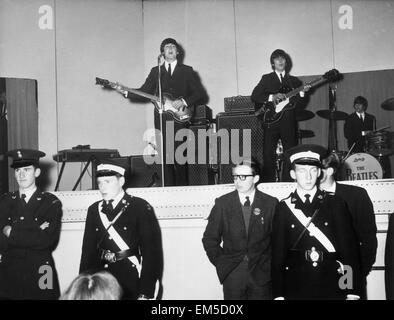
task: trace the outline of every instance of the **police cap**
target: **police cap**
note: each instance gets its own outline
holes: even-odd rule
[[[17,168],[24,167],[32,165],[38,166],[40,158],[45,156],[45,153],[41,151],[32,149],[16,149],[7,152],[7,156],[11,157],[13,160],[12,165],[11,163],[11,168]]]
[[[119,175],[124,176],[126,169],[124,163],[115,159],[106,159],[101,161],[99,165],[97,167],[96,173],[96,177],[109,176]]]
[[[287,150],[285,154],[287,158],[291,164],[301,164],[314,165],[320,167],[322,166],[321,159],[327,154],[327,149],[322,146],[313,144],[306,144],[297,146],[296,146]]]

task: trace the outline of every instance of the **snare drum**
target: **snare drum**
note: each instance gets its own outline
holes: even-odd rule
[[[383,179],[383,170],[378,160],[371,155],[366,153],[357,153],[348,157],[341,166],[338,171],[338,175],[340,178],[340,180],[362,180]]]

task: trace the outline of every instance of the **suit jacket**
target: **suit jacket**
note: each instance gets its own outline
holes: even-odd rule
[[[385,250],[385,280],[386,300],[394,300],[394,214],[391,214],[389,221],[388,229],[387,234]]]
[[[365,113],[364,121],[361,120],[355,112],[350,114],[345,121],[344,128],[344,134],[348,144],[349,150],[354,143],[356,143],[353,149],[353,152],[363,152],[365,145],[365,139],[362,135],[362,131],[374,130],[376,125],[376,120],[374,116],[370,114]]]
[[[161,67],[161,79],[162,93],[168,93],[172,95],[174,99],[181,97],[185,100],[188,106],[192,107],[197,105],[206,103],[208,99],[205,91],[197,75],[191,66],[184,65],[178,62],[170,77],[163,64]],[[144,92],[157,95],[158,93],[158,66],[152,68],[144,84],[138,89]],[[147,101],[146,99],[131,93],[128,98],[135,101]]]
[[[161,233],[160,228],[152,207],[143,199],[136,197],[132,197],[125,193],[125,195],[116,207],[113,214],[116,215],[126,205],[126,209],[116,221],[113,226],[139,260],[142,256],[142,268],[140,280],[133,264],[126,258],[117,262],[108,264],[107,270],[111,272],[118,280],[124,291],[125,298],[135,298],[140,294],[144,294],[149,297],[153,297],[156,280],[160,279],[162,270],[162,254]],[[97,201],[88,208],[82,247],[82,252],[80,264],[80,272],[98,270],[104,270],[107,263],[100,259],[100,253],[97,247],[115,252],[121,251],[106,231],[102,223],[99,213],[102,201]]]
[[[305,232],[298,244],[293,248],[304,227],[294,215],[285,202],[281,201],[278,206],[273,220],[272,241],[272,262],[273,296],[289,298],[289,293],[296,289],[300,291],[300,298],[308,297],[308,299],[318,298],[323,299],[331,299],[333,295],[333,288],[338,291],[338,276],[337,269],[339,265],[334,261],[322,260],[326,263],[334,263],[333,267],[325,268],[323,264],[321,268],[313,268],[311,262],[306,263],[304,254],[300,254],[300,259],[294,262],[300,266],[295,265],[291,259],[291,248],[303,252],[312,248],[323,252],[323,260],[328,251],[315,237],[309,235],[309,231]],[[320,209],[313,221],[314,225],[321,230],[334,246],[339,260],[342,264],[351,266],[353,271],[353,289],[342,290],[342,298],[351,293],[360,295],[360,266],[357,241],[354,232],[350,215],[343,200],[334,195],[318,190],[312,202],[312,209]],[[296,208],[305,212],[305,207],[295,191],[290,196],[291,202],[295,204]],[[314,296],[315,292],[303,292],[315,288],[319,288],[317,294],[320,296]],[[331,279],[331,283],[327,283],[327,279]]]
[[[342,198],[346,203],[352,218],[353,224],[356,234],[360,249],[362,274],[365,278],[371,270],[376,258],[377,244],[377,238],[376,236],[377,230],[373,205],[366,190],[360,187],[344,184],[336,183],[336,189],[335,194]]]
[[[271,73],[263,75],[261,79],[257,85],[254,89],[251,96],[251,100],[255,103],[255,109],[258,110],[264,102],[267,102],[270,94],[275,94],[279,92],[282,87],[282,84],[279,79],[275,72],[271,72]],[[302,81],[297,78],[286,73],[283,80],[283,85],[294,89],[302,85]],[[300,96],[298,95],[292,99],[296,104],[299,100]],[[286,110],[285,112],[293,114],[295,110]]]
[[[60,233],[62,212],[62,206],[60,200],[52,194],[37,189],[27,203],[20,198],[19,192],[6,193],[0,200],[0,252],[2,256],[0,267],[0,295],[13,299],[57,299],[59,295],[59,285],[55,265],[52,256],[52,252],[57,245]],[[39,283],[43,281],[43,276],[51,277],[53,288],[45,289],[39,288]],[[5,236],[2,231],[5,225],[10,225],[12,229],[9,237]],[[49,226],[43,230],[39,226],[45,222],[49,222]]]
[[[202,239],[203,245],[209,259],[216,269],[221,284],[233,269],[244,259],[245,255],[248,257],[248,265],[251,275],[259,285],[263,285],[271,280],[271,227],[273,216],[278,200],[275,198],[256,190],[254,200],[251,206],[252,211],[247,235],[242,211],[242,207],[237,190],[229,193],[217,199],[208,219],[208,223]]]

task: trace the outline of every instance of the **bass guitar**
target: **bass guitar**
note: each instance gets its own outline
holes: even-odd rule
[[[292,90],[288,88],[284,87],[281,88],[283,92],[284,96],[282,99],[278,99],[274,101],[267,101],[262,104],[257,106],[257,110],[255,111],[255,115],[258,116],[263,115],[262,120],[264,124],[273,124],[280,121],[285,111],[291,110],[295,108],[295,100],[290,100],[300,92],[304,91],[307,86],[313,87],[323,83],[327,81],[332,82],[339,78],[340,73],[337,69],[332,69],[324,74],[324,75],[305,84],[297,88]]]
[[[163,111],[171,115],[176,122],[183,123],[189,122],[192,116],[192,111],[190,107],[184,106],[180,108],[176,108],[173,106],[173,102],[181,98],[175,99],[169,94],[163,92],[163,97],[162,101],[163,105]],[[160,100],[158,96],[146,93],[142,91],[135,89],[129,88],[120,84],[117,82],[112,82],[108,80],[96,77],[96,84],[107,88],[116,90],[121,93],[128,92],[149,99],[154,105],[157,111],[160,111]]]

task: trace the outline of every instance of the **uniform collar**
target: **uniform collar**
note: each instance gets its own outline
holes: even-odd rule
[[[305,202],[306,198],[305,199],[305,194],[309,194],[310,196],[310,201],[312,202],[317,191],[317,187],[315,186],[312,190],[308,191],[301,190],[300,188],[296,188],[296,191],[298,195],[302,202]]]
[[[26,203],[29,202],[29,201],[33,194],[37,191],[37,187],[35,186],[36,187],[32,189],[27,191],[21,192],[23,191],[19,190],[19,195],[25,194],[26,196],[25,201]]]

